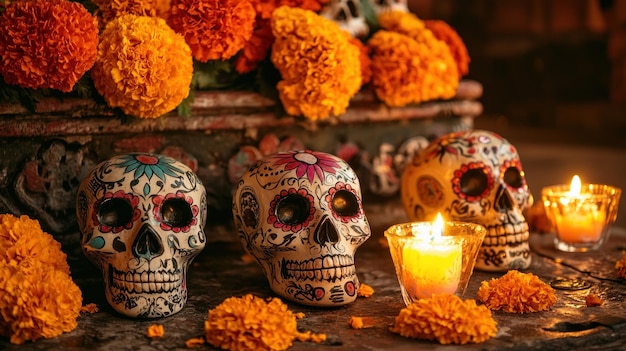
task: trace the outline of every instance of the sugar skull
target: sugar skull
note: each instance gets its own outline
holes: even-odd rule
[[[353,37],[362,38],[366,36],[369,32],[369,28],[361,6],[360,0],[330,0],[323,8],[320,13],[320,15],[335,22],[343,29],[349,32]]]
[[[523,210],[532,205],[532,201],[520,159],[515,147],[500,136],[492,132],[480,130],[475,130],[448,134],[436,139],[414,157],[413,161],[406,166],[401,179],[401,195],[403,206],[409,219],[416,221],[431,220],[439,212],[449,220],[479,223],[486,227],[488,231],[478,256],[476,268],[489,271],[502,271],[527,268],[531,262],[528,225],[523,215]]]
[[[407,0],[369,0],[370,5],[377,16],[384,12],[397,11],[405,12],[409,12]]]
[[[275,153],[265,157],[256,163],[242,175],[233,197],[233,214],[239,237],[246,250],[258,261],[273,291],[280,296],[301,304],[313,306],[337,306],[351,303],[356,299],[359,282],[356,272],[354,256],[356,249],[370,237],[371,231],[362,206],[362,197],[359,181],[355,173],[346,162],[335,156],[326,153],[306,150]]]
[[[152,154],[132,153],[113,157],[97,165],[82,181],[77,192],[77,215],[81,236],[82,252],[102,271],[107,302],[118,312],[130,317],[147,318],[163,317],[179,312],[187,301],[186,275],[190,263],[204,248],[206,240],[204,231],[207,208],[205,189],[198,177],[184,164],[168,157]]]

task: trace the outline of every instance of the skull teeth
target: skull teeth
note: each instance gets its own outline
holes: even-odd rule
[[[295,279],[301,281],[307,280],[322,281],[336,281],[355,276],[356,272],[353,257],[346,255],[329,255],[319,258],[315,258],[303,261],[295,260],[289,260],[283,259],[281,263],[281,274],[284,279]]]
[[[487,226],[488,233],[483,242],[483,246],[513,246],[521,244],[528,241],[529,237],[528,225],[526,221],[518,224],[511,224]]]
[[[178,271],[172,272],[166,272],[162,271],[156,272],[151,271],[137,272],[126,272],[118,270],[109,265],[109,286],[131,293],[166,293],[177,289],[181,286],[183,278],[182,272]]]

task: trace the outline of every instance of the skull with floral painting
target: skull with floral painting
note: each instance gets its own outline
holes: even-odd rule
[[[304,305],[317,306],[338,306],[350,303],[356,299],[359,286],[354,260],[356,249],[370,237],[371,230],[362,207],[362,196],[359,181],[355,173],[346,162],[336,156],[321,152],[307,150],[299,151],[281,152],[264,157],[246,171],[238,183],[233,199],[233,214],[239,237],[244,247],[259,263],[273,291],[284,298]]]
[[[81,182],[77,195],[77,215],[81,236],[82,249],[87,258],[102,271],[107,302],[118,312],[129,317],[146,318],[165,317],[179,312],[185,305],[187,298],[187,273],[190,263],[204,248],[206,241],[204,230],[207,211],[207,204],[205,188],[194,172],[183,163],[162,155],[141,153],[131,153],[112,157],[96,166]]]
[[[439,212],[448,220],[478,223],[486,227],[488,231],[478,255],[476,268],[488,271],[506,271],[512,269],[523,269],[529,267],[531,261],[528,224],[523,214],[524,210],[533,204],[518,152],[513,145],[496,133],[482,130],[449,133],[433,141],[406,166],[401,179],[401,195],[403,206],[409,219],[413,221],[431,221]]]
[[[343,29],[350,33],[353,37],[360,38],[366,37],[369,32],[369,27],[363,12],[360,0],[331,0],[325,4],[320,13],[321,16],[326,18],[335,22]]]

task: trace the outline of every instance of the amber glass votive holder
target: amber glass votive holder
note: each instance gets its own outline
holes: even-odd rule
[[[477,224],[460,222],[444,222],[443,229],[441,236],[433,238],[431,234],[432,222],[411,222],[391,226],[383,233],[388,240],[390,253],[392,258],[404,301],[407,306],[421,298],[427,298],[436,293],[453,293],[460,297],[464,295],[474,268],[479,249],[487,232],[483,226]]]
[[[581,252],[598,250],[609,239],[611,228],[617,217],[618,207],[621,193],[621,189],[609,185],[593,184],[586,184],[581,187],[580,194],[571,195],[569,191],[570,185],[557,185],[544,187],[541,194],[543,203],[547,216],[555,230],[554,246],[559,250],[567,252]]]

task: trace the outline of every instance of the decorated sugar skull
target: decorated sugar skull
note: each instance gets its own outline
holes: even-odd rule
[[[361,5],[360,0],[330,0],[323,8],[320,14],[322,16],[337,23],[343,29],[349,32],[353,37],[360,38],[365,37],[369,31],[369,27],[366,21]]]
[[[285,298],[305,305],[316,306],[337,306],[351,303],[356,299],[359,282],[356,272],[354,258],[356,249],[371,236],[371,231],[363,209],[360,185],[357,176],[345,161],[330,154],[313,151],[293,151],[278,153],[264,157],[242,175],[233,198],[233,214],[239,237],[246,250],[258,260],[273,292]]]
[[[161,155],[138,153],[132,153],[113,157],[97,165],[80,184],[77,196],[77,214],[81,235],[82,250],[89,260],[102,270],[107,301],[117,312],[131,317],[146,318],[164,317],[180,311],[186,303],[187,297],[186,275],[190,263],[204,248],[206,240],[204,229],[207,209],[205,188],[194,172],[181,162]]]
[[[527,268],[531,262],[528,225],[523,215],[523,210],[532,205],[532,201],[520,159],[515,147],[500,136],[492,132],[479,130],[448,134],[430,143],[427,148],[416,155],[411,163],[406,166],[401,179],[401,196],[403,205],[409,219],[413,221],[429,221],[440,212],[447,220],[479,223],[489,231],[483,242],[476,264],[477,269],[492,271],[502,271]]]

